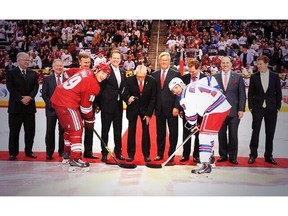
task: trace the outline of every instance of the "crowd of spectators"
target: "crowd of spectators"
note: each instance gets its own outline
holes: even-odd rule
[[[174,67],[179,68],[179,63],[182,55],[184,62],[188,62],[192,58],[197,58],[202,64],[202,70],[217,73],[220,69],[221,58],[226,55],[231,57],[233,65],[233,70],[242,74],[248,78],[256,69],[255,64],[257,57],[263,54],[269,57],[270,61],[270,69],[275,72],[281,74],[283,80],[287,80],[288,68],[288,20],[197,20],[167,20],[168,28],[167,35],[166,50],[170,53]],[[282,81],[283,85],[287,81]]]
[[[133,71],[138,64],[150,65],[148,54],[151,32],[152,20],[0,20],[0,82],[5,83],[5,72],[15,66],[17,53],[23,51],[29,53],[30,57],[29,68],[38,69],[39,83],[43,80],[44,76],[50,72],[52,62],[56,58],[62,59],[66,68],[78,66],[77,54],[83,51],[91,53],[92,61],[92,67],[109,60],[111,49],[118,48],[123,56],[121,66],[124,70]],[[258,56],[264,54],[269,57],[271,70],[281,74],[283,87],[288,87],[288,21],[284,20],[166,20],[168,28],[166,50],[170,53],[173,65],[177,70],[182,56],[185,63],[195,57],[202,63],[202,71],[213,74],[220,70],[221,57],[227,55],[231,57],[234,71],[241,73],[247,78],[246,84],[249,85],[250,74],[256,69],[255,61]]]
[[[132,61],[134,65],[125,63],[129,65],[129,69],[134,70],[137,65],[143,63],[148,64],[148,53],[151,31],[152,21],[148,20],[0,20],[0,43],[2,49],[0,51],[0,81],[5,84],[5,72],[16,65],[16,55],[20,52],[27,52],[30,57],[30,61],[29,68],[36,69],[38,73],[40,84],[43,79],[45,74],[49,74],[53,60],[57,58],[62,59],[66,68],[78,66],[78,61],[77,57],[79,53],[83,51],[91,54],[92,62],[92,67],[95,67],[102,62],[107,62],[109,58],[112,49],[117,48],[120,50],[123,56],[122,67],[125,61]]]

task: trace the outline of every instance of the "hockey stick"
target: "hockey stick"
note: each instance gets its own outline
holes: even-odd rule
[[[199,130],[200,129],[196,126],[197,127],[194,127],[192,131],[189,135],[176,149],[173,153],[165,162],[161,164],[157,164],[147,163],[146,166],[150,168],[163,168],[174,156],[181,147],[190,139],[192,135],[196,134]]]
[[[94,132],[101,142],[101,146],[105,148],[114,160],[118,166],[122,168],[133,169],[137,167],[137,165],[135,164],[124,164],[119,162],[115,157],[112,152],[108,147],[101,137],[99,135],[95,129],[93,129]]]

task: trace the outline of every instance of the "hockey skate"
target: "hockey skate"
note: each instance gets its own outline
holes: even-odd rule
[[[194,174],[202,174],[200,175],[191,175],[194,176],[204,176],[208,178],[210,177],[210,174],[212,170],[212,168],[209,162],[204,162],[200,164],[202,165],[201,166],[199,169],[198,167],[194,169],[192,169],[191,173]]]
[[[76,160],[72,159],[70,159],[69,162],[70,165],[69,172],[76,172],[78,171],[85,172],[89,171],[89,166],[91,165],[87,162],[85,162],[80,159]]]
[[[68,164],[69,163],[69,159],[70,157],[68,152],[64,152],[62,158],[63,158],[62,163],[63,164]]]

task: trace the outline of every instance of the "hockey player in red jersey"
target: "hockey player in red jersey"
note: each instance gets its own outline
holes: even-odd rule
[[[89,167],[89,163],[81,161],[82,150],[82,145],[83,119],[84,121],[84,126],[89,129],[93,129],[95,118],[94,113],[92,110],[92,106],[95,96],[99,95],[100,87],[99,83],[101,82],[109,76],[111,70],[108,64],[99,64],[96,68],[95,72],[87,68],[81,68],[73,69],[74,75],[67,80],[61,85],[57,86],[51,99],[52,105],[56,112],[61,125],[64,129],[64,152],[70,153],[70,158],[69,162],[71,167],[80,167],[82,168]]]
[[[210,173],[212,169],[209,159],[213,150],[214,142],[215,135],[217,135],[221,127],[223,122],[230,111],[231,106],[226,99],[226,98],[219,89],[202,84],[198,82],[188,84],[187,87],[184,83],[180,78],[173,78],[169,84],[169,88],[171,92],[179,97],[180,105],[182,106],[185,113],[185,117],[188,123],[187,128],[191,129],[198,126],[197,124],[196,126],[198,115],[203,117],[202,123],[199,126],[199,152],[201,164],[201,167],[197,169],[193,169],[191,172],[194,174]]]

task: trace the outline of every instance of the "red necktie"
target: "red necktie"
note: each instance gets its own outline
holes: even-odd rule
[[[140,95],[142,95],[143,87],[142,81],[139,82],[139,87]]]
[[[57,76],[57,86],[60,85],[61,85],[61,81],[60,78],[62,76],[58,75]]]
[[[164,86],[165,76],[165,70],[162,71],[161,80],[161,88],[162,90]]]
[[[195,82],[197,79],[197,77],[195,76],[192,77],[192,82]]]

